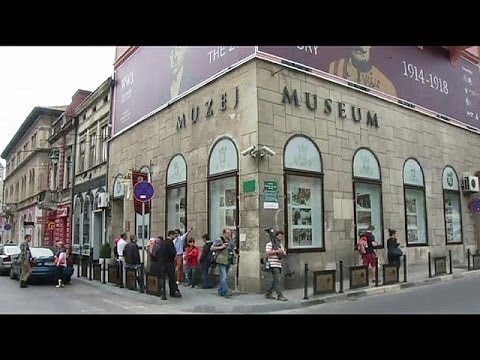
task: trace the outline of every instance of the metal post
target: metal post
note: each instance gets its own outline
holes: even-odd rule
[[[304,295],[303,299],[305,300],[309,299],[308,296],[308,272],[309,270],[308,265],[309,264],[305,263],[304,270]]]
[[[89,258],[89,280],[92,281],[92,275],[93,261],[93,257],[92,254]]]
[[[452,274],[452,252],[453,251],[449,250],[449,266],[450,274]]]
[[[79,246],[79,254],[77,258],[78,259],[77,264],[77,278],[81,277],[80,276],[81,261],[82,253],[81,246]]]
[[[339,261],[339,274],[340,280],[339,278],[340,284],[340,288],[339,293],[343,293],[343,261]]]
[[[106,274],[106,260],[104,257],[103,262],[103,270],[102,268],[103,278],[102,283],[105,284],[106,282],[106,278],[105,280]]]
[[[405,253],[403,256],[403,266],[404,278],[404,282],[407,282],[407,257]]]
[[[375,263],[375,287],[378,287],[378,258],[377,256]]]
[[[432,276],[431,269],[431,256],[429,251],[428,253],[428,268],[429,278],[433,277]]]
[[[470,249],[467,249],[467,269],[469,272],[470,268]]]
[[[146,262],[145,261],[145,202],[142,202],[142,263]]]
[[[139,269],[139,279],[140,293],[144,293],[145,292],[144,285],[144,265],[145,264],[141,263]]]
[[[167,300],[166,293],[166,276],[165,269],[163,269],[162,274],[162,280],[161,278],[162,284],[162,300]]]

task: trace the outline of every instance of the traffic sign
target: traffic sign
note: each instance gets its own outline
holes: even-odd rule
[[[140,202],[147,202],[151,200],[155,193],[153,186],[150,182],[146,181],[140,181],[142,182],[137,182],[134,187],[133,192],[135,199]]]
[[[4,228],[5,230],[9,231],[11,228],[11,224],[7,223]]]

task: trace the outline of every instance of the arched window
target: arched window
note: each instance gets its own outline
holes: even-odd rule
[[[208,169],[208,191],[209,209],[208,214],[209,228],[209,232],[211,239],[216,239],[221,236],[224,228],[231,228],[233,237],[238,238],[236,233],[238,221],[238,151],[233,141],[229,138],[222,138],[215,143],[210,153]]]
[[[361,148],[356,151],[353,160],[353,177],[355,210],[355,218],[356,234],[355,243],[361,235],[366,232],[369,225],[374,225],[375,228],[373,232],[377,244],[383,246],[384,242],[383,235],[383,216],[381,172],[378,160],[374,154],[369,149]]]
[[[316,251],[325,249],[324,237],[323,184],[323,166],[320,152],[316,145],[309,138],[299,135],[295,135],[286,142],[284,153],[284,169],[285,187],[284,191],[286,196],[285,208],[287,236],[287,246],[290,251]]]
[[[406,241],[407,245],[425,245],[428,243],[427,230],[427,216],[425,192],[425,186],[424,175],[420,165],[415,159],[411,158],[406,160],[403,170],[404,192],[405,219],[406,229]]]
[[[462,232],[462,223],[460,195],[460,188],[457,174],[453,168],[449,166],[446,166],[443,172],[442,179],[443,189],[444,211],[446,242],[447,244],[458,243],[462,243],[463,239]]]
[[[187,209],[186,195],[187,167],[186,162],[183,156],[177,153],[171,160],[167,168],[166,191],[166,229],[169,230],[179,229],[184,233],[186,230],[187,224],[186,213],[187,215],[186,207]]]
[[[74,217],[73,222],[74,220],[73,229],[73,240],[74,250],[77,252],[80,246],[81,231],[82,213],[82,200],[81,196],[78,196],[75,201],[74,210]]]
[[[85,255],[89,255],[90,247],[90,229],[91,207],[91,198],[88,194],[85,198],[83,206],[83,225],[82,238],[83,236],[82,245],[83,252]]]

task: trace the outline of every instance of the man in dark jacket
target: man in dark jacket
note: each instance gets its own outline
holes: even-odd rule
[[[213,283],[212,278],[209,272],[213,259],[213,253],[211,249],[212,241],[208,239],[208,234],[203,234],[202,239],[204,240],[204,244],[202,250],[200,258],[201,267],[202,271],[203,283],[202,289],[208,289],[213,288]]]
[[[125,259],[125,269],[134,269],[138,271],[141,264],[139,249],[136,240],[136,235],[132,234],[130,237],[130,242],[126,244],[123,251],[123,255]],[[136,272],[136,278],[140,287],[142,287],[142,282],[138,272]]]
[[[173,241],[175,239],[176,235],[175,231],[170,230],[165,240],[161,237],[154,243],[150,256],[153,261],[151,271],[159,276],[162,281],[165,281],[168,275],[169,289],[170,297],[181,297],[181,294],[176,283],[175,270],[175,266],[176,250]],[[167,288],[162,285],[162,289],[166,289]]]

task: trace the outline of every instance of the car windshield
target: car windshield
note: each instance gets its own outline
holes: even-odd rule
[[[47,248],[30,248],[31,253],[32,257],[37,258],[44,258],[53,257],[54,255],[51,249]]]
[[[16,245],[14,246],[5,246],[4,249],[4,253],[7,255],[15,255],[20,253],[20,247]]]

